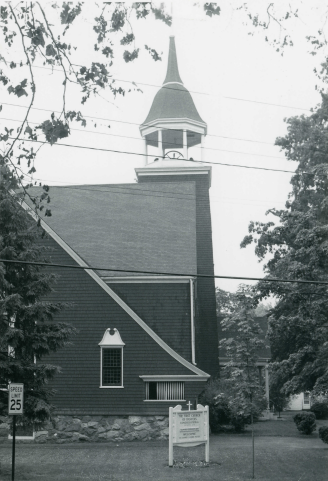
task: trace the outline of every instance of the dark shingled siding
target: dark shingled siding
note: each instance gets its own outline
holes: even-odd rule
[[[202,278],[197,278],[196,299],[196,320],[195,324],[196,340],[196,363],[199,368],[212,375],[218,374],[218,352],[215,289],[214,278]],[[197,274],[203,274],[214,275],[211,220],[209,196],[209,185],[208,174],[197,174],[195,175],[160,175],[156,176],[152,175],[145,175],[139,176],[139,183],[162,182],[195,182],[196,186],[196,231],[197,253]]]
[[[170,347],[191,363],[191,323],[190,300],[190,288],[189,283],[169,284],[165,283],[161,284],[157,283],[117,284],[108,283],[109,287],[115,291],[126,303],[132,309],[146,322],[149,327],[167,343]]]
[[[60,277],[50,298],[53,301],[73,302],[72,308],[61,311],[56,320],[73,324],[79,331],[72,340],[73,344],[50,356],[46,361],[62,366],[62,373],[56,376],[53,386],[57,391],[53,401],[59,414],[89,414],[118,415],[141,414],[146,415],[167,414],[169,405],[175,406],[176,402],[145,402],[145,384],[138,376],[143,375],[166,375],[170,374],[189,375],[194,374],[181,364],[160,347],[84,270],[53,268]],[[111,327],[118,329],[124,343],[124,389],[100,389],[100,349],[98,345],[106,329]],[[52,263],[77,265],[72,258],[50,238],[44,242],[53,248],[51,259]],[[185,382],[186,400],[193,400],[204,387],[205,382]],[[141,308],[149,316],[146,307],[141,303]],[[187,308],[189,299],[185,299]]]

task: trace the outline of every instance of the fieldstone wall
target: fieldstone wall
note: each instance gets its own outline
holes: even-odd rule
[[[31,442],[42,443],[55,443],[60,444],[64,443],[85,442],[116,442],[140,440],[144,441],[153,440],[168,439],[169,433],[169,421],[168,416],[84,416],[80,417],[76,416],[55,416],[53,420],[46,425],[42,431],[35,432],[35,439]],[[0,442],[4,442],[8,439],[8,435],[10,431],[10,420],[7,418],[0,418]]]

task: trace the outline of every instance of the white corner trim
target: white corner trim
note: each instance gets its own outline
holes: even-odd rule
[[[188,369],[200,376],[205,376],[210,377],[210,375],[193,365],[177,353],[160,338],[136,313],[97,275],[95,271],[91,270],[85,261],[45,222],[41,218],[41,226],[73,259],[76,263],[82,267],[87,267],[85,271],[115,302],[133,319],[138,323],[157,344],[176,360]],[[35,213],[28,205],[25,201],[21,201],[20,204],[34,219],[38,219]]]
[[[140,375],[139,378],[140,378],[145,382],[150,382],[181,381],[195,381],[197,382],[202,381],[206,381],[208,380],[210,376],[208,375],[204,376],[196,375]]]
[[[190,297],[191,317],[191,344],[192,360],[192,364],[196,365],[195,354],[195,320],[194,309],[195,305],[194,304],[194,279],[190,279]]]

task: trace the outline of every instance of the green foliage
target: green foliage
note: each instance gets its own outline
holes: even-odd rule
[[[80,13],[81,13],[83,4],[79,2],[75,7],[71,6],[72,2],[63,2],[63,6],[62,10],[60,14],[61,23],[66,25],[71,24]]]
[[[149,52],[154,61],[161,61],[162,59],[155,49],[153,49],[149,47],[146,45],[145,44],[145,49]]]
[[[7,90],[8,90],[9,94],[12,93],[18,97],[24,96],[22,95],[28,96],[28,94],[25,88],[26,88],[27,84],[27,79],[25,79],[22,81],[16,86],[15,87],[9,86]]]
[[[235,414],[236,421],[239,415],[245,417],[254,416],[258,416],[259,412],[265,409],[267,402],[264,395],[264,389],[261,383],[258,367],[259,352],[264,346],[264,342],[261,338],[262,332],[259,325],[254,319],[254,311],[256,304],[253,291],[251,287],[241,285],[235,296],[235,303],[233,308],[221,322],[222,330],[227,337],[220,340],[219,345],[220,358],[226,359],[221,367],[221,378],[228,387],[232,395],[230,404],[230,408]]]
[[[316,419],[324,419],[328,418],[328,400],[324,401],[326,402],[314,402],[311,406],[310,411],[314,413],[316,417]]]
[[[125,62],[130,62],[137,58],[139,54],[139,49],[136,49],[131,52],[130,52],[126,50],[123,55]]]
[[[319,428],[319,437],[324,443],[328,444],[328,426],[323,426]]]
[[[231,384],[222,379],[216,379],[210,381],[207,385],[204,391],[200,397],[200,402],[209,406],[209,419],[211,431],[217,433],[229,430],[230,425],[235,432],[242,432],[247,425],[251,423],[251,413],[255,420],[259,418],[266,405],[266,400],[262,397],[251,404],[242,396],[236,396],[236,390],[232,388]]]
[[[54,114],[52,114],[51,122],[49,119],[45,121],[39,126],[35,128],[41,129],[44,134],[47,141],[52,145],[58,141],[58,140],[69,136],[70,129],[68,124],[59,119],[55,119]]]
[[[315,424],[316,419],[315,415],[312,413],[308,413],[302,412],[304,413],[299,413],[294,416],[293,419],[299,432],[303,434],[310,434],[314,431],[316,430],[316,422]]]
[[[54,392],[47,384],[60,371],[59,367],[43,361],[45,356],[67,345],[75,329],[67,324],[53,321],[62,309],[70,307],[66,304],[49,302],[45,299],[51,293],[57,278],[42,267],[30,264],[22,265],[11,263],[0,263],[0,387],[0,416],[7,413],[8,394],[5,390],[9,382],[23,382],[25,387],[24,400],[24,422],[32,422],[37,426],[41,426],[44,421],[50,417],[52,411],[51,398]],[[3,181],[0,185],[0,258],[8,260],[17,260],[31,262],[46,262],[47,250],[38,241],[42,232],[28,214],[19,206],[17,197],[9,196]]]
[[[220,15],[221,9],[218,5],[217,7],[217,3],[205,3],[204,6],[204,10],[208,16],[212,17],[214,15]]]
[[[326,140],[328,131],[328,96],[322,93],[322,102],[311,115],[287,119],[288,132],[285,137],[276,139],[276,143],[285,153],[287,160],[298,162],[295,174],[291,179],[292,191],[286,204],[286,208],[281,210],[272,209],[267,212],[277,218],[277,224],[271,221],[267,223],[251,222],[249,226],[249,235],[244,238],[241,248],[251,243],[255,243],[255,253],[264,264],[266,277],[281,278],[292,280],[328,281],[328,229],[327,225],[328,207],[328,165]],[[328,346],[327,342],[328,326],[328,293],[325,285],[310,284],[306,285],[260,282],[257,286],[259,300],[273,295],[279,301],[270,312],[268,334],[271,346],[274,373],[279,377],[286,395],[307,391],[317,393],[328,391]]]
[[[234,293],[229,292],[219,288],[216,288],[216,308],[218,317],[220,315],[229,314],[233,311],[236,306],[236,304],[238,301],[238,296]]]
[[[123,45],[128,45],[134,41],[135,39],[135,37],[133,33],[129,34],[126,35],[126,36],[121,39],[120,44]]]
[[[274,410],[274,411],[279,413],[279,414],[287,408],[289,404],[290,400],[288,396],[283,392],[281,384],[279,378],[278,379],[271,375],[270,380],[269,393],[270,405]]]

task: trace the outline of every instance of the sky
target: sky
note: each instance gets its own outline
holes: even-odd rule
[[[291,2],[299,8],[299,18],[290,21],[287,31],[293,36],[294,46],[285,50],[283,57],[264,40],[265,34],[275,38],[285,34],[273,22],[267,32],[260,31],[248,36],[250,29],[244,24],[245,14],[237,10],[238,2],[220,2],[222,13],[219,17],[209,18],[203,13],[201,4],[193,7],[193,2],[173,2],[173,30],[162,23],[154,20],[139,21],[132,24],[137,46],[141,49],[140,58],[129,65],[119,58],[119,47],[112,74],[120,86],[129,89],[134,81],[143,92],[133,91],[115,99],[105,90],[100,97],[92,97],[84,106],[80,104],[81,94],[76,86],[68,86],[67,109],[80,110],[88,119],[87,127],[74,126],[71,137],[58,143],[128,152],[132,153],[108,152],[62,146],[45,146],[40,150],[35,166],[37,171],[34,178],[50,185],[101,184],[129,183],[137,181],[134,169],[145,164],[141,154],[144,148],[138,127],[146,118],[153,99],[165,78],[170,34],[175,36],[180,75],[186,88],[190,91],[200,115],[208,125],[208,134],[205,141],[205,161],[227,165],[212,165],[212,183],[210,191],[215,275],[246,277],[263,277],[263,266],[258,262],[252,246],[240,250],[240,243],[247,233],[250,220],[265,222],[273,218],[265,213],[271,208],[283,208],[290,190],[290,173],[239,167],[233,165],[293,171],[297,166],[286,160],[279,148],[274,146],[275,138],[287,134],[285,118],[311,114],[309,110],[321,100],[315,88],[317,81],[312,69],[319,66],[324,54],[311,57],[305,36],[312,34],[325,23],[323,1]],[[37,89],[35,107],[29,121],[38,123],[51,114],[38,109],[61,110],[62,86],[62,73],[43,68],[39,60],[36,71]],[[93,50],[92,27],[93,3],[86,7],[75,26],[67,33],[67,38],[79,46],[72,61],[77,64],[88,64],[101,58]],[[4,88],[2,94],[3,108],[0,114],[0,127],[11,125],[16,128],[25,111],[28,100],[7,95]],[[233,292],[241,281],[220,279],[216,284],[223,289]],[[145,44],[162,53],[162,62],[154,62],[143,48]],[[262,0],[245,2],[250,10],[263,9],[268,2]],[[18,55],[18,44],[13,51],[1,45],[0,54],[5,57]],[[200,159],[199,149],[195,148],[191,154],[195,160]],[[285,2],[274,2],[277,10],[283,11]]]

